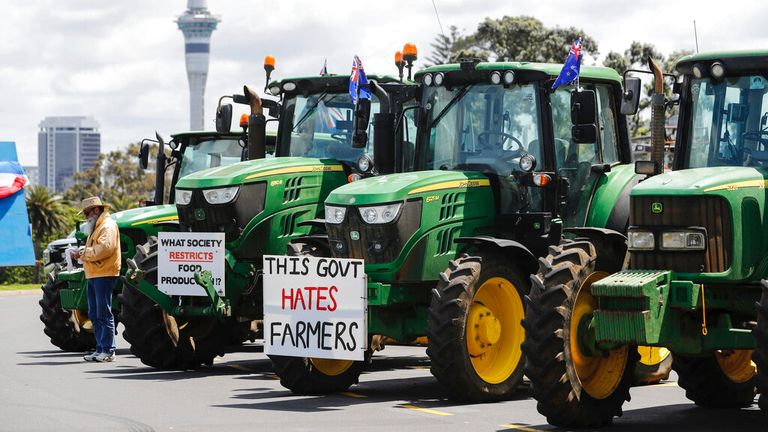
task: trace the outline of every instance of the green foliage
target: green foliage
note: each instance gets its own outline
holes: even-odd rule
[[[32,229],[32,235],[36,258],[40,259],[43,247],[50,241],[56,238],[66,236],[66,234],[74,225],[71,223],[73,214],[72,210],[67,207],[60,196],[55,196],[51,194],[47,188],[41,185],[35,185],[30,188],[27,193],[26,198],[27,209]]]
[[[432,45],[436,51],[429,61],[449,59],[452,63],[463,57],[476,57],[486,61],[490,58],[494,58],[498,61],[524,61],[560,63],[564,61],[574,40],[581,37],[583,46],[583,53],[594,56],[599,55],[597,42],[582,30],[573,27],[563,28],[557,27],[551,28],[545,27],[541,21],[533,17],[525,16],[505,16],[497,19],[487,18],[479,24],[475,33],[460,37],[456,27],[451,27],[451,37],[438,35]]]
[[[28,284],[35,280],[36,267],[32,266],[24,266],[22,267],[0,267],[0,290],[7,289],[27,289],[33,287],[39,288],[40,284],[19,286],[19,284]]]
[[[434,41],[430,45],[433,49],[432,53],[426,58],[427,62],[424,67],[435,65],[449,63],[452,61],[452,51],[454,46],[460,38],[459,29],[455,26],[449,26],[449,37],[441,33],[436,36]]]
[[[118,211],[138,207],[140,200],[152,198],[154,189],[154,175],[150,172],[146,172],[139,167],[138,156],[140,148],[139,144],[130,144],[126,150],[118,150],[100,155],[98,160],[92,168],[75,174],[74,183],[64,194],[65,199],[76,206],[82,199],[92,196],[99,196],[113,207],[113,211]],[[153,146],[150,157],[157,154],[157,146]]]

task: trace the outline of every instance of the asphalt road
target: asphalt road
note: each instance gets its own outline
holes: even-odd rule
[[[269,360],[252,346],[249,352],[232,353],[218,359],[212,367],[186,372],[163,372],[146,367],[130,354],[126,342],[118,338],[118,358],[115,363],[99,364],[83,362],[80,354],[64,353],[52,346],[42,331],[37,290],[29,295],[0,297],[0,430],[17,431],[99,430],[104,431],[246,431],[393,431],[542,431],[554,430],[536,410],[536,404],[524,387],[512,401],[489,404],[457,404],[448,400],[429,372],[429,363],[423,348],[390,346],[375,356],[371,371],[361,376],[361,383],[345,393],[320,397],[295,396],[283,388],[271,370]],[[672,380],[659,385],[632,389],[632,402],[625,404],[625,414],[605,431],[767,431],[768,421],[756,408],[735,411],[710,411],[698,408],[686,399],[683,390]]]

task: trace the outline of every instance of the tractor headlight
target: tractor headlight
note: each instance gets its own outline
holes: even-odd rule
[[[43,252],[43,258],[42,256],[43,263],[44,265],[48,265],[50,262],[50,249],[46,248]]]
[[[433,76],[430,74],[428,73],[423,76],[423,82],[425,86],[431,86],[433,83]]]
[[[436,73],[434,76],[434,85],[436,86],[440,86],[443,84],[444,80],[444,74],[442,73]]]
[[[373,166],[373,162],[369,156],[365,155],[364,155],[359,158],[357,162],[357,166],[358,170],[362,173],[367,173],[371,170]]]
[[[191,201],[192,195],[192,191],[190,190],[184,190],[176,189],[175,194],[175,203],[177,204],[184,205],[188,205]]]
[[[231,202],[235,197],[239,189],[239,186],[232,187],[220,188],[214,189],[210,189],[203,191],[204,199],[210,204],[223,204]]]
[[[628,233],[629,247],[630,250],[651,250],[655,249],[655,240],[653,232],[643,231],[631,231]]]
[[[394,221],[398,216],[402,203],[395,203],[386,205],[367,207],[360,207],[359,210],[361,216],[366,223],[373,224],[385,224]]]
[[[670,232],[663,232],[661,235],[661,241],[660,248],[663,250],[705,250],[705,237],[704,233],[696,231],[672,231]]]
[[[326,223],[335,224],[340,224],[344,221],[346,213],[347,207],[341,207],[326,205],[325,208],[325,219]]]

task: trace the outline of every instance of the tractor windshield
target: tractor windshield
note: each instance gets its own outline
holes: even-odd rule
[[[306,96],[298,95],[287,98],[284,104],[284,113],[281,122],[280,146],[282,155],[323,158],[331,158],[354,164],[366,151],[366,148],[352,148],[353,123],[355,106],[351,101],[348,93],[331,93],[325,92]],[[375,95],[371,102],[370,119],[379,109],[379,104]],[[369,122],[367,147],[371,147],[373,139],[373,130],[372,121]]]
[[[193,141],[185,146],[181,160],[181,164],[179,174],[179,178],[198,171],[209,168],[231,165],[241,161],[242,152],[245,143],[237,139],[210,139],[197,142]]]
[[[492,181],[497,180],[501,189],[510,188],[520,193],[507,193],[503,191],[500,195],[505,202],[508,196],[510,201],[501,203],[500,211],[504,213],[522,211],[532,203],[512,174],[520,171],[520,158],[528,153],[541,163],[539,103],[537,91],[533,84],[519,84],[507,86],[476,83],[450,89],[443,86],[425,88],[423,104],[426,110],[425,129],[421,138],[417,170],[469,170],[484,172]]]
[[[768,166],[768,86],[765,77],[757,75],[727,77],[720,81],[709,78],[692,79],[690,89],[690,102],[689,132],[686,144],[688,146],[686,167],[690,168],[716,166]]]

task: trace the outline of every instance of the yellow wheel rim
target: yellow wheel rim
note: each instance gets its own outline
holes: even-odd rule
[[[757,369],[755,364],[752,360],[752,350],[720,350],[715,352],[715,358],[724,374],[735,383],[744,383],[750,380],[756,375]]]
[[[327,376],[337,376],[342,374],[348,370],[352,366],[354,361],[350,360],[321,359],[319,358],[310,358],[309,360],[316,370]]]
[[[590,318],[597,306],[597,300],[591,295],[591,285],[596,281],[605,277],[606,273],[593,273],[580,288],[575,303],[570,324],[570,348],[572,360],[578,377],[583,389],[594,399],[604,399],[610,396],[616,389],[620,383],[625,371],[629,347],[624,346],[615,350],[593,354],[585,353],[579,343],[580,338],[585,335],[579,335],[581,321]]]
[[[78,309],[71,310],[71,319],[74,323],[77,328],[84,331],[91,333],[93,332],[93,324],[88,317],[86,313],[83,312]]]
[[[640,346],[637,349],[640,356],[640,363],[649,366],[655,366],[663,362],[671,353],[667,348],[660,347]]]
[[[492,384],[502,383],[510,377],[519,365],[522,357],[521,345],[525,335],[521,323],[524,316],[524,309],[521,297],[513,284],[507,279],[500,277],[494,277],[485,281],[478,289],[469,310],[465,334],[467,348],[473,368],[477,375],[486,382]]]

